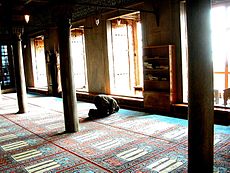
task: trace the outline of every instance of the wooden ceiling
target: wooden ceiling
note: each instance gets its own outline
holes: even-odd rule
[[[54,14],[58,12],[57,8],[54,6],[64,6],[68,4],[72,6],[73,11],[72,12],[72,20],[78,20],[94,14],[105,12],[109,10],[125,10],[129,11],[131,9],[126,9],[125,7],[130,4],[135,3],[142,2],[145,0],[0,0],[0,33],[3,29],[1,28],[9,27],[13,25],[25,25],[24,16],[26,13],[30,13],[31,18],[28,26],[39,27],[39,26],[44,27],[44,25],[51,25],[55,22],[53,19]],[[213,0],[213,3],[228,2],[230,0]],[[158,0],[152,0],[153,3]],[[130,12],[135,12],[131,10]]]
[[[102,0],[0,0],[0,22],[3,23],[11,20],[12,21],[21,21],[26,13],[28,13],[31,15],[44,15],[43,17],[49,16],[52,11],[52,8],[56,5],[63,5],[63,6],[70,3],[73,8],[73,12],[74,18],[79,18],[83,17],[88,14],[91,14],[97,10],[108,9],[112,9],[119,8],[128,3],[134,2],[138,2],[138,0],[106,0],[108,1]]]
[[[44,7],[48,4],[48,0],[0,0],[0,23],[4,25],[12,22],[16,22],[18,23],[23,21],[24,19],[24,15],[27,13],[34,12],[38,12],[39,10],[40,9]]]

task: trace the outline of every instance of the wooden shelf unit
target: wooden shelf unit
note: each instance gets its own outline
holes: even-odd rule
[[[148,109],[159,111],[169,112],[171,106],[176,100],[176,88],[175,84],[176,80],[175,64],[175,45],[162,45],[160,46],[149,46],[143,48],[143,60],[144,82],[144,107]]]

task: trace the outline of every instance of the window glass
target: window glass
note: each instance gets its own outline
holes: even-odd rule
[[[212,48],[213,67],[214,77],[214,91],[219,94],[218,97],[220,101],[214,103],[220,105],[218,106],[223,106],[223,90],[227,88],[230,88],[230,56],[230,6],[227,4],[222,4],[224,5],[213,6],[211,10],[211,26]],[[187,93],[188,89],[187,82],[188,77],[187,74],[188,70],[185,68],[187,65],[187,55],[183,54],[183,52],[186,52],[186,47],[183,47],[186,44],[183,44],[182,45],[182,50],[183,66],[182,65],[183,71],[183,101],[187,103]],[[183,19],[181,23],[181,31],[184,31],[184,27],[183,22],[186,18]],[[183,34],[181,39],[183,43],[184,43],[183,39],[185,39],[187,35],[187,33]],[[184,13],[184,6],[180,6],[182,7],[181,12],[181,17],[183,17]]]
[[[213,56],[212,54],[213,60],[213,64],[214,64],[213,68],[214,72],[223,72],[225,71],[225,67],[226,53],[221,53],[220,51],[218,55],[218,52],[213,52]]]
[[[228,88],[230,88],[230,73],[228,76]]]
[[[228,7],[227,8],[227,18],[226,23],[228,28],[230,28],[230,6]]]
[[[214,82],[215,80],[214,85],[214,89],[220,90],[224,90],[225,88],[225,84],[224,86],[225,82],[225,75],[223,74],[214,74]]]
[[[3,87],[8,86],[11,84],[10,72],[9,67],[8,54],[7,45],[1,45],[1,72],[0,70],[1,74],[0,73],[1,77],[1,85],[3,85]]]
[[[230,43],[230,7],[225,5],[215,7],[213,7],[211,11],[211,20],[212,42],[212,56],[213,60],[214,80],[214,89],[217,90],[220,95],[220,100],[222,100],[222,101],[218,103],[223,106],[223,90],[230,87],[229,82],[229,71],[230,65],[229,67]]]
[[[42,88],[47,88],[48,85],[47,84],[46,66],[45,54],[44,45],[44,41],[43,36],[40,36],[34,39],[33,38],[32,51],[33,67],[34,79],[34,83],[35,87]]]
[[[74,71],[74,76],[75,86],[76,90],[87,90],[87,77],[86,64],[85,49],[84,30],[82,29],[73,29],[71,32],[71,51],[73,59]]]
[[[108,49],[109,64],[110,86],[110,94],[123,95],[128,96],[143,97],[142,91],[136,89],[143,87],[143,69],[142,64],[143,66],[142,51],[142,30],[140,20],[140,12],[134,12],[136,13],[127,14],[120,16],[115,17],[117,18],[108,19],[108,21],[111,25],[107,27]]]

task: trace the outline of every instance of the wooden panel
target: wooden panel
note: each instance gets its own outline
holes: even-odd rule
[[[144,92],[144,106],[145,108],[154,110],[158,111],[162,111],[169,112],[170,110],[170,104],[169,93],[163,92]]]
[[[163,91],[168,91],[169,93],[170,85],[169,81],[159,81],[155,80],[157,81],[151,80],[153,81],[149,80],[145,80],[144,83],[144,91],[151,91],[155,90],[158,91],[156,90]]]

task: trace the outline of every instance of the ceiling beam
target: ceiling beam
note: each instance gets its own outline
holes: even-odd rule
[[[48,3],[48,0],[27,0],[24,4],[26,5],[32,2],[41,3]]]
[[[124,7],[107,5],[99,4],[92,3],[82,2],[84,3],[79,2],[78,3],[77,0],[76,1],[76,2],[73,3],[80,6],[88,6],[102,8],[116,10],[127,11],[132,12],[141,11],[139,12],[154,13],[155,15],[155,11],[154,9],[152,10],[147,10],[139,9]]]

